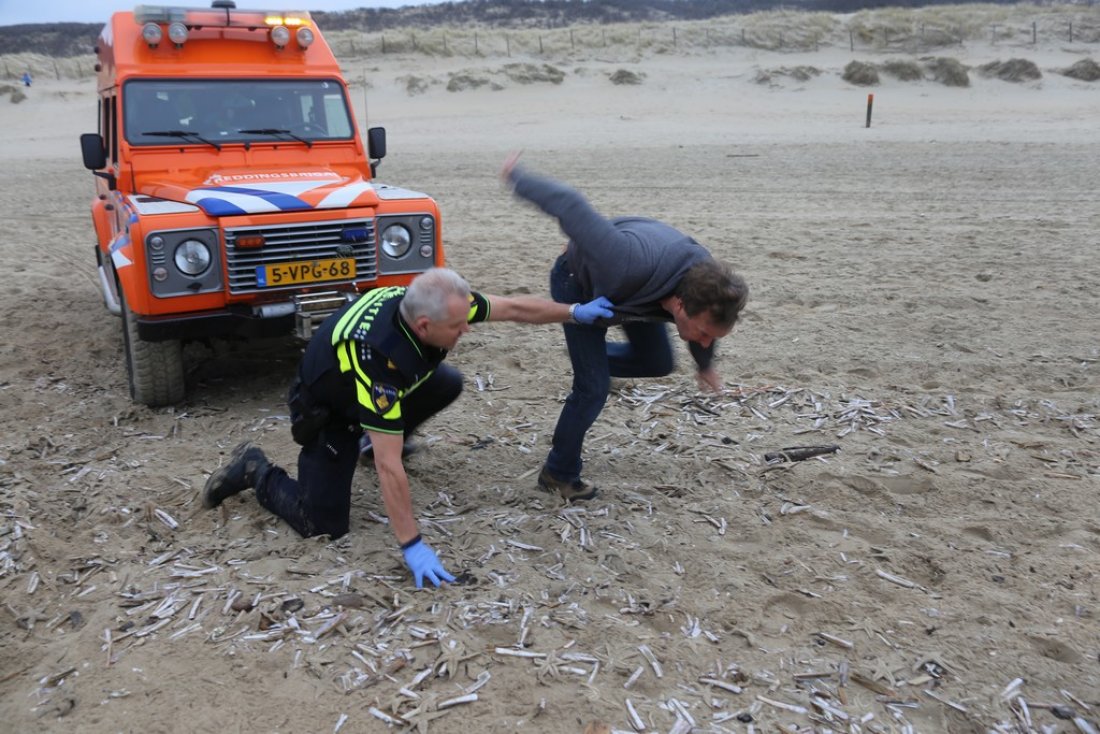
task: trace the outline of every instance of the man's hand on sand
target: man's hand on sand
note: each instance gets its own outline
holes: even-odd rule
[[[723,382],[721,376],[712,368],[698,371],[696,377],[699,388],[703,391],[709,391],[715,393],[721,393],[723,386]]]

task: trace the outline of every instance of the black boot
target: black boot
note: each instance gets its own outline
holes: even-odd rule
[[[207,481],[202,494],[202,505],[208,509],[217,507],[226,499],[256,485],[265,476],[272,466],[261,449],[248,442],[243,442],[234,448],[227,464],[212,474]]]

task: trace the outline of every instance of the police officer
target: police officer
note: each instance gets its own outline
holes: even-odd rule
[[[462,374],[442,362],[471,324],[486,321],[590,323],[611,315],[608,299],[598,298],[586,304],[565,304],[531,296],[503,297],[472,292],[466,281],[453,270],[436,267],[416,277],[408,287],[375,288],[327,318],[309,342],[289,396],[293,437],[300,445],[297,480],[269,461],[261,449],[246,441],[234,449],[227,464],[211,475],[203,490],[202,504],[209,509],[247,488],[255,488],[258,503],[285,520],[303,537],[327,534],[336,539],[349,531],[352,478],[360,455],[359,437],[366,430],[377,471],[384,507],[418,589],[426,578],[435,585],[454,580],[419,533],[402,460],[405,439],[423,422],[458,398],[462,387]]]

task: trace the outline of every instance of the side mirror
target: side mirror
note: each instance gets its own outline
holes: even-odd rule
[[[96,133],[88,133],[80,135],[80,144],[83,157],[84,166],[90,170],[97,170],[105,168],[107,164],[105,145],[102,136]]]
[[[386,156],[386,132],[384,127],[373,127],[368,130],[368,153],[369,157],[376,160],[380,160]]]

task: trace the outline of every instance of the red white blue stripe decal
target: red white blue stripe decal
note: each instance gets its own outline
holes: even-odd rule
[[[194,189],[187,194],[186,201],[200,207],[210,216],[226,216],[261,213],[343,208],[359,205],[371,205],[378,201],[371,183],[361,180],[347,182],[345,178],[335,181],[329,180],[320,181],[269,181],[228,185],[202,186]]]

